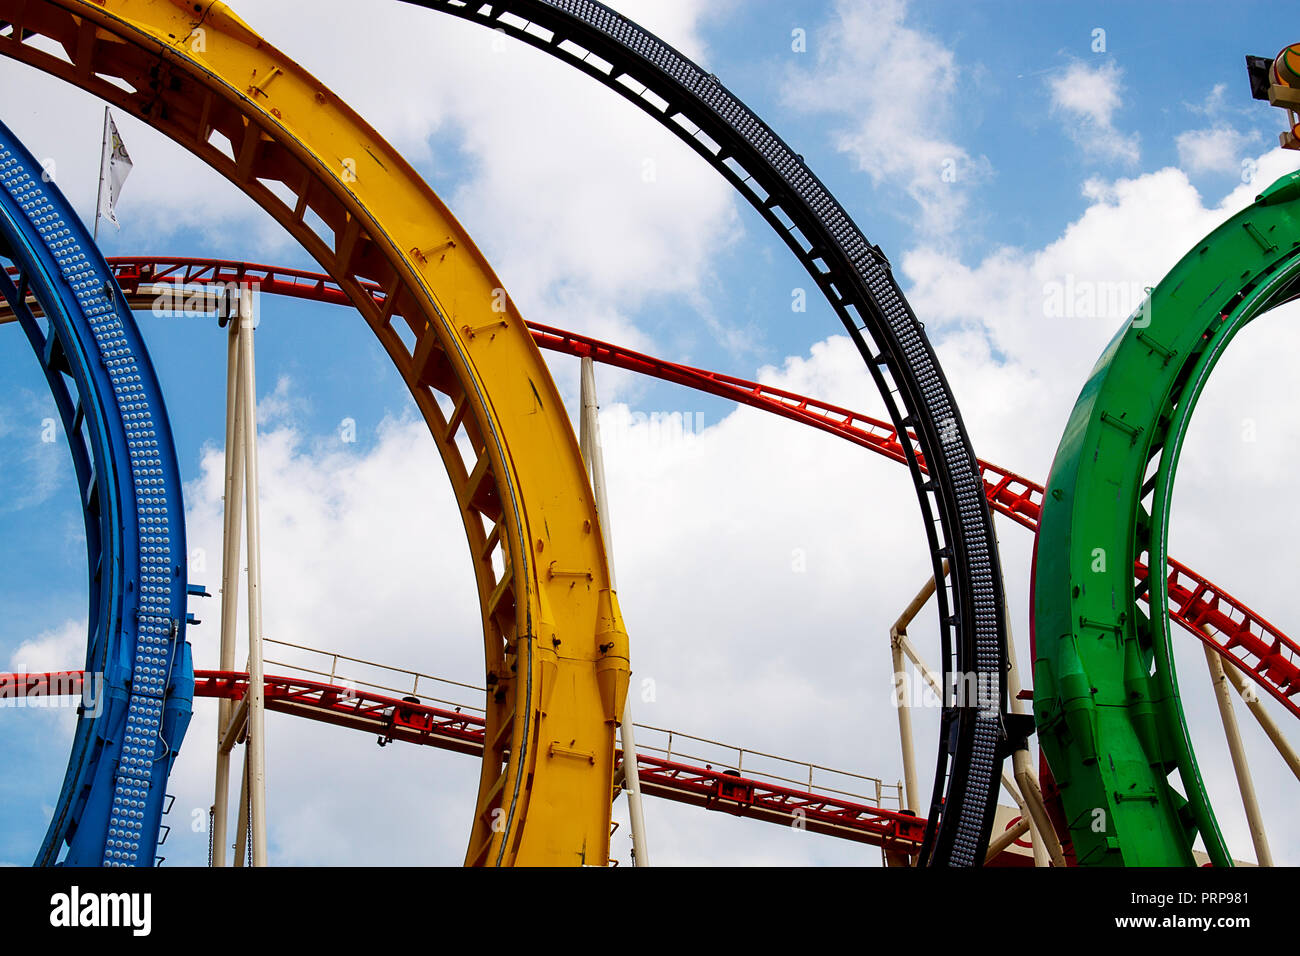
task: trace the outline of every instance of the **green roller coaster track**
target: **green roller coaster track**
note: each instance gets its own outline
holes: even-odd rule
[[[1184,717],[1171,650],[1165,577],[1156,573],[1143,581],[1133,573],[1136,560],[1156,569],[1165,567],[1171,495],[1178,457],[1191,415],[1211,371],[1236,332],[1250,320],[1300,293],[1300,172],[1280,179],[1188,252],[1112,339],[1091,373],[1072,412],[1051,469],[1035,550],[1035,710],[1043,749],[1058,784],[1078,861],[1084,865],[1192,866],[1192,849],[1198,834],[1214,866],[1232,865],[1200,775]],[[1140,602],[1149,586],[1149,612]]]

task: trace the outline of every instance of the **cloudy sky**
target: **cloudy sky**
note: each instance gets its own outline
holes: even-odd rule
[[[1282,114],[1250,99],[1242,56],[1274,53],[1300,31],[1274,4],[962,4],[897,0],[625,0],[612,4],[696,59],[770,122],[824,180],[870,238],[884,247],[937,349],[981,456],[1042,481],[1083,378],[1128,310],[1063,317],[1049,309],[1050,291],[1070,282],[1152,286],[1195,241],[1278,176],[1300,166],[1300,155],[1275,149]],[[527,317],[880,415],[881,404],[835,316],[810,294],[806,313],[790,307],[810,281],[754,212],[692,152],[628,103],[549,57],[480,28],[397,3],[367,5],[368,31],[349,30],[356,6],[337,0],[260,0],[241,9],[251,24],[334,88],[414,162],[483,248]],[[888,627],[929,573],[914,495],[904,469],[832,437],[673,387],[599,369],[615,556],[634,658],[637,721],[898,782],[902,768],[890,690]],[[481,642],[463,531],[433,443],[377,343],[349,310],[265,299],[258,337],[266,635],[476,684],[482,680]],[[1288,373],[1300,342],[1294,306],[1263,318],[1240,334],[1205,392],[1182,456],[1170,550],[1293,633],[1291,556],[1284,544],[1300,531],[1289,497],[1300,435]],[[460,863],[477,781],[476,761],[271,714],[267,742],[271,859],[277,863]],[[16,326],[0,359],[0,549],[0,668],[40,670],[79,666],[85,643],[85,548],[66,446],[39,440],[54,407]],[[213,255],[310,268],[306,255],[243,195],[142,123],[116,117],[136,166],[102,246],[111,254]],[[184,474],[193,581],[219,584],[224,338],[212,322],[140,316],[164,384]],[[684,864],[878,864],[873,848],[651,800],[646,815],[654,862]],[[90,218],[103,104],[17,64],[1,61],[5,122],[55,168],[59,184]],[[5,709],[0,862],[28,862],[61,784],[73,722],[68,710]],[[1192,731],[1222,826],[1238,859],[1254,859],[1199,645],[1177,634],[1178,667]],[[204,862],[216,707],[201,700],[174,773],[169,864]],[[1287,813],[1297,782],[1239,707],[1276,859],[1300,864],[1300,825]],[[1021,667],[1027,667],[1028,532],[998,525]],[[215,667],[219,616],[211,600],[190,635],[199,667]],[[552,356],[551,367],[576,416],[577,360]],[[938,658],[932,607],[911,630],[925,654]],[[932,766],[934,713],[918,715],[922,768]],[[613,854],[628,862],[627,826],[614,836]]]

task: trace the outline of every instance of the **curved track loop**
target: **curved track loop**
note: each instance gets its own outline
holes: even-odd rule
[[[0,52],[60,77],[147,121],[230,179],[280,222],[331,275],[373,329],[416,399],[446,465],[470,542],[484,626],[488,701],[488,739],[467,859],[468,864],[607,863],[615,730],[628,683],[627,640],[610,583],[599,523],[577,443],[547,368],[513,305],[478,249],[434,193],[385,141],[338,98],[234,15],[224,3],[147,0],[0,0]],[[382,305],[360,286],[367,279],[384,289]]]
[[[1079,860],[1083,864],[1190,865],[1192,841],[1199,835],[1215,865],[1231,865],[1192,750],[1178,691],[1168,623],[1169,578],[1133,575],[1136,560],[1165,565],[1174,469],[1196,401],[1215,364],[1235,333],[1253,318],[1300,293],[1300,172],[1282,178],[1190,251],[1154,289],[1145,305],[1121,328],[1098,361],[1072,413],[1052,467],[1039,535],[1035,573],[1035,700],[1042,744],[1061,792]],[[1183,787],[1180,795],[1168,778],[1177,769]],[[1148,590],[1151,616],[1137,601]],[[1106,831],[1093,830],[1099,807]]]
[[[996,540],[975,457],[955,401],[933,351],[879,248],[868,242],[845,211],[801,159],[767,125],[713,77],[649,32],[593,0],[504,0],[487,4],[454,0],[406,0],[507,33],[570,64],[630,100],[687,143],[737,188],[795,253],[839,315],[872,374],[902,443],[919,499],[936,580],[946,583],[937,590],[944,675],[973,675],[980,690],[971,701],[946,694],[923,864],[980,865],[992,826],[1006,742],[1006,625]],[[944,579],[945,560],[953,572]]]
[[[188,724],[193,690],[192,664],[185,639],[186,549],[179,469],[158,382],[132,314],[86,229],[36,159],[0,123],[0,262],[0,293],[13,310],[44,370],[71,449],[87,541],[90,601],[86,669],[100,678],[91,706],[81,708],[63,785],[36,860],[37,865],[150,866],[154,863],[168,774]]]
[[[536,343],[543,349],[581,357],[726,398],[833,434],[899,463],[907,464],[906,453],[894,427],[883,420],[803,395],[729,375],[675,363],[582,335],[534,323],[527,323]],[[1170,617],[1194,637],[1208,645],[1283,705],[1294,716],[1300,719],[1300,645],[1242,601],[1172,557],[1166,566]],[[303,270],[207,258],[114,257],[108,260],[118,282],[135,307],[147,309],[159,302],[158,285],[165,289],[161,308],[173,307],[188,294],[199,295],[203,286],[254,283],[265,293],[350,307],[351,301],[328,276]],[[994,510],[1033,532],[1038,528],[1044,490],[1040,484],[993,463],[978,460],[985,495]],[[1138,561],[1134,568],[1140,581],[1148,575],[1147,566]],[[382,290],[370,284],[367,289],[381,302]]]

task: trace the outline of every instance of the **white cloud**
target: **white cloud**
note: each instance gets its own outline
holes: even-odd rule
[[[11,654],[8,667],[11,673],[37,674],[58,671],[81,670],[84,666],[87,649],[87,621],[82,618],[67,620],[21,643]],[[38,736],[55,753],[65,752],[72,738],[77,718],[75,705],[78,698],[39,696],[29,698],[0,701],[0,705],[5,709],[2,719],[12,723],[20,715],[9,708],[18,708],[31,722],[19,725],[14,737],[20,737],[24,732]],[[97,686],[90,694],[99,693]]]
[[[277,379],[274,390],[268,395],[260,396],[257,405],[257,418],[259,428],[265,428],[269,425],[284,423],[293,424],[299,414],[310,411],[311,402],[292,390],[292,380],[290,376],[281,374]]]
[[[656,700],[637,703],[638,720],[871,772],[892,756],[892,741],[851,735],[826,740],[818,729],[887,699],[889,662],[882,631],[843,596],[920,583],[926,567],[922,550],[904,543],[893,548],[895,569],[879,578],[856,543],[879,535],[902,539],[915,517],[894,495],[911,493],[905,472],[878,461],[863,462],[855,448],[745,409],[695,435],[633,426],[630,436],[613,425],[625,409],[611,405],[606,427],[622,604],[636,643],[636,677],[655,679]],[[264,618],[268,636],[480,684],[482,641],[463,535],[440,463],[422,421],[389,421],[366,454],[325,439],[312,442],[286,426],[270,430],[261,439]],[[477,772],[474,760],[399,746],[381,750],[363,735],[273,717],[268,762],[273,854],[277,862],[456,862],[463,853]],[[862,860],[862,848],[814,837],[793,848],[780,829],[746,821],[739,831],[753,848],[738,858],[712,823],[661,805],[649,811],[661,829],[656,853],[661,861]],[[183,813],[205,809],[211,798],[212,703],[202,700],[171,784]],[[187,488],[191,545],[219,554],[221,458],[210,449],[200,479]],[[814,370],[796,361],[793,373],[828,393],[867,399],[856,359],[844,354]],[[856,507],[846,519],[833,497],[809,503],[803,493],[811,480],[866,483],[896,505]],[[218,614],[213,606],[191,636],[200,668],[215,665]],[[707,580],[722,566],[755,586],[743,603],[725,602]],[[842,657],[853,681],[827,687],[822,655]],[[207,852],[204,835],[181,830],[175,858]],[[751,478],[733,481],[725,496],[698,493],[737,465]],[[793,549],[806,550],[809,574],[792,571]],[[780,447],[783,464],[769,461],[769,450]],[[217,570],[210,560],[207,584],[213,590]],[[762,527],[750,519],[759,509],[768,515]],[[712,833],[712,843],[684,837]]]
[[[9,663],[10,671],[17,673],[41,673],[66,670],[79,670],[83,665],[86,655],[87,624],[84,618],[80,620],[69,620],[22,643],[14,650]]]
[[[1250,202],[1263,186],[1293,167],[1295,161],[1284,151],[1274,150],[1258,158],[1253,182],[1240,184],[1219,203],[1208,207],[1183,171],[1171,167],[1132,178],[1088,180],[1082,191],[1091,203],[1077,219],[1065,226],[1060,237],[1040,249],[998,248],[972,266],[949,254],[925,248],[910,250],[901,258],[902,271],[910,282],[909,298],[930,329],[958,330],[987,339],[987,346],[1005,361],[996,370],[1003,375],[1009,365],[1053,369],[1038,377],[1058,402],[1071,402],[1102,347],[1129,310],[1099,308],[1092,314],[1052,315],[1049,308],[1052,292],[1062,287],[1130,290],[1153,285],[1186,253],[1192,238],[1206,234],[1225,217]],[[1045,414],[1060,416],[1069,409],[1058,405]]]
[[[339,30],[338,25],[355,18],[354,4],[333,0],[310,3],[312,17],[303,17],[303,0],[262,0],[248,22],[334,89],[421,170],[485,250],[525,317],[650,349],[650,337],[633,326],[632,313],[653,296],[679,296],[700,310],[715,259],[742,231],[731,187],[677,138],[610,92],[550,56],[471,24],[409,5],[390,2],[367,12],[366,31]],[[197,231],[203,238],[202,253],[275,260],[299,255],[285,232],[235,188],[149,126],[114,112],[136,166],[120,201],[121,235],[106,224],[100,234],[109,252],[131,252]],[[0,60],[0,85],[24,88],[24,101],[4,118],[38,156],[54,158],[57,180],[80,208],[90,211],[96,179],[103,105],[92,97],[10,60]],[[705,18],[726,9],[697,0],[662,3],[630,0],[615,5],[689,55],[708,60],[698,29]],[[706,326],[725,347],[742,348],[744,340],[723,318],[706,313]],[[469,173],[457,182],[449,178],[463,161]],[[357,69],[357,63],[383,63],[383,69]]]
[[[447,190],[446,159],[454,148],[471,171],[446,198],[457,216],[481,244],[526,316],[534,320],[648,347],[650,339],[631,326],[629,315],[652,295],[698,296],[717,254],[741,231],[732,189],[682,142],[616,95],[550,56],[473,24],[397,3],[381,8],[382,24],[359,38],[337,28],[328,16],[303,21],[300,3],[279,0],[258,11],[259,25],[342,95],[411,158],[426,157],[435,189]],[[692,57],[708,59],[698,30],[710,6],[697,0],[657,3],[634,0],[614,5]],[[357,61],[389,63],[384,71],[355,70]],[[351,5],[335,2],[339,18],[351,16]]]
[[[953,52],[937,38],[907,25],[907,0],[871,0],[865,3],[842,0],[835,5],[835,17],[809,41],[817,59],[815,70],[791,72],[783,99],[792,108],[827,113],[839,119],[834,143],[874,180],[904,189],[921,208],[925,231],[942,236],[954,229],[967,200],[963,187],[989,173],[989,163],[935,131],[952,128],[958,76],[962,74]]]
[[[1258,136],[1248,136],[1229,126],[1216,126],[1203,129],[1184,131],[1175,139],[1181,167],[1192,173],[1217,172],[1231,174],[1241,174],[1247,147],[1258,140]]]
[[[0,514],[36,508],[47,502],[74,472],[56,406],[48,393],[38,393],[21,387],[18,391],[20,400],[12,406],[0,407],[0,436],[14,449],[22,449],[10,455],[0,478]],[[15,327],[9,331],[15,335],[21,335]]]
[[[1121,132],[1115,125],[1115,114],[1123,107],[1121,94],[1123,70],[1112,60],[1105,60],[1093,68],[1083,61],[1074,61],[1064,71],[1053,76],[1049,81],[1052,109],[1064,117],[1068,133],[1087,155],[1095,159],[1135,163],[1139,157],[1139,134]]]
[[[633,700],[638,721],[897,780],[896,738],[851,729],[889,726],[887,627],[928,573],[906,472],[844,443],[746,408],[686,432],[627,423],[629,410],[612,402],[605,411],[606,453],[620,596],[633,641],[634,687],[653,679],[654,700]],[[477,683],[481,669],[477,617],[457,518],[423,423],[390,421],[368,453],[308,439],[283,426],[264,435],[262,451],[265,616],[268,635]],[[939,352],[983,456],[1042,480],[1069,405],[1117,320],[1062,321],[1040,332],[1043,278],[1068,265],[1087,274],[1157,277],[1186,246],[1247,195],[1242,191],[1209,208],[1176,169],[1109,184],[1090,209],[1042,251],[1004,251],[970,268],[952,260],[928,273],[923,258],[906,262],[918,308],[936,330]],[[276,862],[456,862],[463,852],[476,771],[474,760],[399,746],[380,750],[365,735],[273,717],[269,759],[272,853]],[[1223,554],[1224,488],[1257,486],[1261,474],[1279,496],[1292,471],[1279,460],[1300,438],[1285,414],[1284,377],[1260,389],[1252,376],[1272,344],[1261,338],[1221,380],[1224,396],[1252,393],[1262,443],[1249,455],[1206,454],[1207,440],[1220,447],[1244,406],[1202,402],[1214,430],[1194,435],[1184,456],[1174,551],[1264,609],[1284,606],[1288,584],[1267,553]],[[655,860],[662,864],[870,862],[877,851],[750,821],[733,821],[651,799],[646,806]],[[838,335],[757,375],[766,382],[870,412],[879,406],[853,346]],[[1197,747],[1236,855],[1249,857],[1208,695],[1202,694],[1192,659],[1182,670]],[[172,784],[180,806],[206,811],[211,785],[212,704],[203,700]],[[219,543],[220,457],[213,449],[188,496],[192,539],[215,555]],[[1031,536],[1003,523],[1003,556],[1014,620],[1024,622]],[[1270,814],[1283,811],[1286,774],[1242,715],[1262,797]],[[1244,540],[1274,541],[1300,528],[1286,516],[1254,512],[1248,494],[1230,513]],[[937,638],[929,607],[912,628],[914,638],[932,658]],[[194,637],[200,666],[211,666],[216,613]],[[178,832],[177,859],[206,852],[202,833]],[[925,754],[934,731],[932,714],[921,712],[916,737]],[[1016,628],[1021,667],[1029,667],[1024,625]],[[1261,166],[1278,171],[1287,158],[1270,153]],[[1180,660],[1198,648],[1178,634]],[[626,828],[615,838],[615,852],[626,855]]]
[[[330,435],[310,440],[285,423],[263,431],[259,440],[264,635],[269,639],[320,648],[482,684],[481,629],[464,535],[441,463],[423,420],[384,421],[366,454]],[[477,773],[474,760],[405,747],[380,750],[370,737],[272,714],[268,724],[268,788],[273,859],[280,864],[352,861],[456,863],[467,831]],[[189,546],[203,550],[208,571],[201,579],[215,596],[196,609],[205,623],[189,631],[197,668],[218,666],[223,459],[219,449],[208,448],[203,456],[201,477],[186,487]],[[211,800],[215,704],[201,699],[170,786],[185,817],[197,810],[204,819]],[[206,855],[206,834],[184,827],[175,834],[177,861],[200,862]],[[320,661],[274,644],[266,645],[267,660],[320,666]],[[241,579],[240,642],[246,648],[247,620]],[[338,674],[364,678],[359,665],[343,664]],[[290,404],[298,400],[287,384],[281,396]],[[282,673],[285,668],[268,662],[268,673]],[[243,667],[246,650],[237,652],[237,666]],[[446,808],[430,815],[429,806]]]
[[[1202,103],[1189,103],[1185,104],[1191,113],[1216,118],[1230,110],[1228,99],[1228,88],[1226,83],[1218,83],[1213,86]]]
[[[1240,101],[1229,98],[1227,84],[1219,83],[1214,86],[1200,103],[1188,102],[1183,105],[1192,115],[1203,118],[1197,121],[1205,125],[1184,131],[1175,140],[1181,167],[1192,174],[1215,173],[1242,175],[1247,172],[1250,154],[1258,150],[1263,140],[1259,125],[1269,114],[1259,103],[1251,100]]]

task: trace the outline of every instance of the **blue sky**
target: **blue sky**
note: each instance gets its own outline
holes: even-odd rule
[[[981,455],[1042,480],[1082,377],[1120,318],[1049,328],[1039,307],[1045,283],[1069,274],[1152,284],[1199,236],[1264,185],[1246,180],[1297,168],[1296,156],[1274,149],[1282,114],[1250,99],[1243,56],[1274,53],[1300,31],[1300,16],[1269,4],[861,2],[615,3],[700,60],[798,150],[893,263],[936,344]],[[846,353],[835,316],[811,294],[807,313],[791,313],[791,290],[811,286],[799,266],[753,212],[685,148],[616,96],[530,49],[491,50],[488,31],[394,3],[377,15],[397,46],[381,70],[382,40],[343,37],[347,4],[277,0],[241,10],[250,23],[334,87],[412,159],[485,250],[527,318],[588,332],[672,359],[808,391],[822,399],[876,412],[867,377]],[[885,628],[926,573],[906,481],[886,464],[672,386],[601,372],[605,411],[701,414],[705,432],[610,465],[620,586],[642,672],[681,692],[650,707],[649,722],[896,778],[896,742],[876,750],[848,742],[889,709],[871,709],[784,643],[793,634]],[[437,561],[460,561],[464,538],[446,519],[451,495],[420,437],[408,395],[365,326],[345,309],[262,298],[258,383],[273,447],[264,507],[283,504],[287,543],[308,524],[328,541],[356,504],[338,489],[390,455],[422,463],[395,499],[419,502],[421,479],[439,496]],[[14,346],[0,354],[0,530],[7,572],[0,579],[0,670],[61,647],[85,615],[84,546],[67,448],[38,441],[53,406],[17,327],[4,327]],[[120,233],[105,223],[100,238],[106,254],[212,255],[311,268],[313,264],[253,204],[133,118],[117,118],[136,165],[119,206]],[[224,338],[212,322],[139,317],[164,385],[191,507],[191,543],[212,547],[211,466],[223,436]],[[6,61],[0,82],[24,85],[2,114],[36,154],[56,159],[60,185],[88,216],[93,200],[102,104]],[[1185,548],[1206,558],[1204,569],[1286,627],[1284,585],[1266,560],[1223,562],[1226,528],[1280,535],[1246,512],[1215,524],[1202,506],[1226,480],[1279,481],[1291,426],[1284,419],[1232,472],[1190,476]],[[69,725],[57,715],[3,711],[0,761],[31,770],[1,783],[0,862],[28,859],[62,775]],[[696,810],[656,809],[666,862],[850,862],[875,858],[827,841],[794,845],[753,823],[702,821]],[[767,661],[684,663],[683,647],[746,624],[716,614],[716,595],[758,580],[778,599],[750,609],[774,651]],[[378,861],[406,852],[401,835],[380,833],[352,857],[327,837],[356,817],[312,804],[298,818],[318,820],[322,835],[272,830],[279,858],[300,862]],[[423,624],[396,613],[383,634],[304,633],[305,642],[411,667]],[[404,786],[467,788],[475,769],[459,756],[389,756],[385,768]],[[198,719],[183,753],[186,806],[203,807],[212,728]],[[418,666],[462,680],[479,680],[471,632]],[[373,574],[403,545],[380,539],[320,575],[347,583],[362,560]],[[432,862],[455,862],[467,805],[429,833]],[[308,748],[369,747],[334,733],[273,723],[273,732]],[[818,580],[790,579],[786,565],[794,547],[839,561]],[[1022,632],[1027,542],[1018,536],[1005,557]],[[1222,428],[1279,403],[1224,386],[1250,407],[1223,402]],[[267,626],[285,634],[323,608],[269,607]],[[886,662],[845,636],[842,649],[869,682]],[[216,607],[198,607],[207,624],[192,635],[201,666],[216,644]],[[811,502],[835,475],[856,484],[841,509]],[[272,742],[272,792],[304,804]],[[551,365],[569,401],[576,392],[576,361],[557,357]],[[199,863],[207,843],[187,833],[175,859]],[[663,556],[716,550],[712,559],[668,570]],[[277,587],[309,593],[287,557]],[[769,702],[762,717],[727,702],[749,697]],[[1263,362],[1271,350],[1262,336],[1241,353]],[[617,508],[652,495],[647,518]],[[357,421],[356,443],[338,440],[343,418]],[[347,794],[357,807],[376,798],[359,784]],[[463,595],[449,620],[473,620]],[[1253,381],[1245,359],[1229,385]],[[219,567],[194,577],[215,591]],[[1280,799],[1291,781],[1269,769]]]

